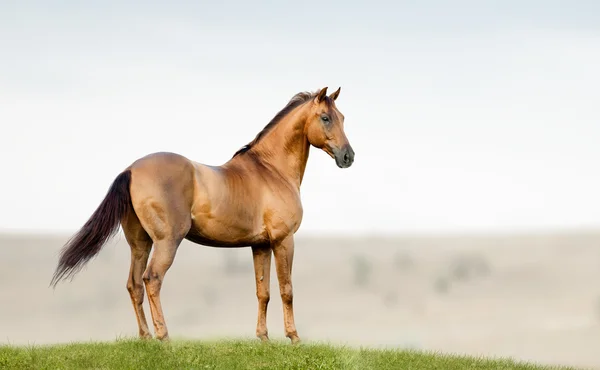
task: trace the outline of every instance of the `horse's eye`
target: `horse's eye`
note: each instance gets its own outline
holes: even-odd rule
[[[329,117],[325,116],[322,116],[321,119],[325,122],[329,122]]]

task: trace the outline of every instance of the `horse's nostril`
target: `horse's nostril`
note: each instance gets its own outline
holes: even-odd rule
[[[347,162],[345,163],[349,162],[350,158],[348,153],[345,153],[344,156],[344,162]]]

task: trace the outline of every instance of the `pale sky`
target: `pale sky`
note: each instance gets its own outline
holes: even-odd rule
[[[101,201],[116,175],[137,158],[156,151],[173,151],[205,164],[223,164],[240,147],[250,141],[298,91],[343,87],[337,106],[346,116],[346,133],[357,154],[353,167],[342,171],[325,153],[312,149],[302,190],[305,217],[300,232],[372,233],[502,231],[589,227],[600,227],[600,1],[417,1],[316,2],[221,1],[124,2],[120,1],[0,1],[0,171],[0,230],[72,232],[82,226]]]

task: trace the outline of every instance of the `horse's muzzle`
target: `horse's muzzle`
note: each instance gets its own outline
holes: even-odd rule
[[[348,168],[353,164],[354,160],[355,153],[350,145],[346,145],[340,149],[334,149],[333,152],[336,163],[339,168]]]

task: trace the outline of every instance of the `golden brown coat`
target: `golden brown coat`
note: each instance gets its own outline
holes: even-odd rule
[[[165,274],[172,264],[181,241],[186,239],[199,244],[216,247],[252,247],[258,308],[256,335],[263,340],[269,340],[266,322],[267,307],[270,297],[270,275],[271,255],[274,255],[284,313],[285,334],[294,343],[299,341],[294,321],[293,307],[292,268],[294,249],[294,234],[301,225],[303,214],[300,191],[311,145],[328,153],[340,168],[347,168],[353,163],[354,153],[344,133],[344,117],[335,104],[341,89],[327,96],[327,87],[316,93],[298,93],[252,141],[236,152],[230,160],[221,166],[211,166],[195,162],[175,153],[154,153],[137,160],[117,176],[104,200],[89,220],[64,248],[51,285],[73,275],[90,259],[99,252],[103,244],[122,226],[127,241],[131,248],[131,264],[127,286],[135,312],[141,338],[151,338],[143,307],[144,287],[147,293],[156,337],[162,340],[169,338],[161,304],[160,291]],[[154,245],[154,251],[150,259],[150,252]]]

